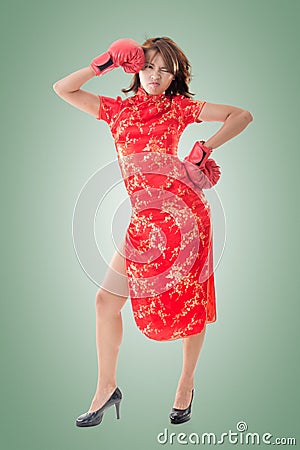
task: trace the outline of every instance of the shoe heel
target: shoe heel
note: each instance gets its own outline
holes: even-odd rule
[[[120,419],[120,402],[116,403],[115,402],[116,414],[117,419]]]

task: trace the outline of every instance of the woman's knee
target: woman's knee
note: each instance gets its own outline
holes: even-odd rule
[[[104,289],[101,288],[97,291],[96,296],[96,307],[97,311],[103,315],[104,314],[118,314],[124,305],[127,299],[126,297],[118,296],[109,292]]]

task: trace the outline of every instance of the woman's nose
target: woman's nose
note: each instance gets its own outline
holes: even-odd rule
[[[160,76],[160,72],[157,70],[153,70],[152,75],[151,73],[151,78],[154,79],[158,79]]]

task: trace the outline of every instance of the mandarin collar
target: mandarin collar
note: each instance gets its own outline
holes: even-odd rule
[[[142,100],[149,100],[158,101],[162,100],[166,98],[165,92],[164,92],[160,94],[153,95],[149,94],[145,91],[145,89],[140,86],[139,86],[137,91],[136,96]]]

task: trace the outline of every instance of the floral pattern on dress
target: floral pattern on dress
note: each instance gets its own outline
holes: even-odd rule
[[[132,212],[125,238],[125,257],[131,303],[135,322],[142,333],[150,339],[165,341],[186,337],[201,332],[206,323],[216,322],[216,304],[213,267],[213,243],[210,205],[201,189],[196,189],[187,176],[182,162],[177,155],[179,140],[185,128],[195,122],[200,123],[199,116],[205,102],[188,98],[182,95],[171,96],[163,94],[150,95],[140,86],[136,95],[123,100],[120,96],[115,98],[99,96],[100,102],[98,120],[105,120],[110,128],[115,144],[120,168],[131,203]]]

